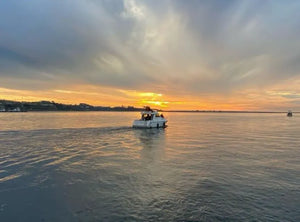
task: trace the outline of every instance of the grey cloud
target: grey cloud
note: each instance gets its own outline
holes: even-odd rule
[[[22,79],[30,80],[39,79],[44,87],[55,87],[58,80],[69,83],[73,81],[92,84],[106,85],[130,89],[157,89],[168,92],[185,91],[189,93],[218,92],[229,92],[247,87],[262,87],[299,74],[299,56],[300,46],[298,42],[300,20],[299,15],[300,4],[293,1],[238,1],[234,0],[218,1],[126,1],[68,0],[64,1],[48,0],[40,0],[22,1],[0,1],[0,78],[15,80]],[[23,84],[14,84],[12,80],[0,81],[0,86],[21,87]],[[141,11],[127,11],[129,6],[139,6]],[[141,13],[139,18],[134,12]],[[25,87],[31,87],[27,83]]]
[[[283,95],[281,96],[289,99],[300,99],[300,94],[290,94],[288,95]]]

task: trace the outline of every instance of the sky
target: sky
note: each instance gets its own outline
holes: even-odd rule
[[[23,101],[32,101],[47,100],[71,104],[84,103],[107,106],[130,105],[141,107],[146,105],[167,110],[250,110],[273,111],[300,110],[300,1],[286,0],[149,0],[0,0],[0,99],[9,99]]]

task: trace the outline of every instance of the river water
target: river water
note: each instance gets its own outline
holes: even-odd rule
[[[139,113],[131,112],[29,112],[27,113],[0,113],[0,221],[300,221],[300,114],[290,118],[283,114],[240,114],[218,113],[165,113],[169,121],[167,129],[131,129],[132,120],[139,117]]]

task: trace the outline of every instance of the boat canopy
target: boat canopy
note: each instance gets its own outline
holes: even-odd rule
[[[149,115],[158,113],[158,111],[142,111],[141,114],[149,114]]]

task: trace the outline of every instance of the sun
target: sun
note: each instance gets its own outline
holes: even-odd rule
[[[142,106],[149,105],[153,105],[158,106],[162,108],[164,108],[168,107],[169,102],[165,101],[158,101],[154,99],[150,100],[142,100],[138,103]]]

